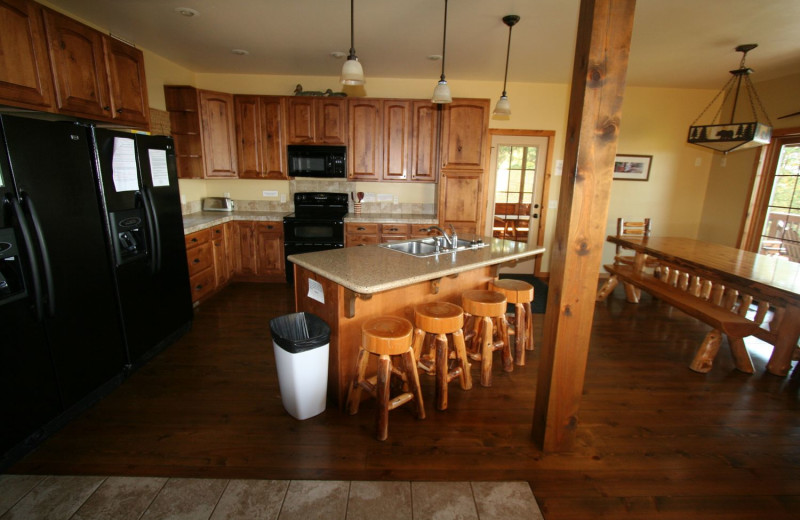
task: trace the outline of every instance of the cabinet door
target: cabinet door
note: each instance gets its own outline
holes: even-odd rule
[[[348,102],[349,136],[348,178],[356,180],[380,180],[382,156],[382,126],[381,101],[372,99],[353,99]]]
[[[230,272],[228,266],[227,245],[225,237],[225,230],[224,225],[219,225],[212,228],[211,242],[213,247],[213,252],[214,266],[216,278],[216,287],[218,288],[227,284],[230,278]]]
[[[287,142],[290,144],[311,144],[315,141],[316,131],[314,99],[309,97],[290,97],[287,101]]]
[[[440,226],[444,228],[450,224],[454,226],[458,233],[480,233],[483,228],[483,218],[482,213],[484,206],[483,183],[483,177],[481,173],[467,174],[462,174],[443,171],[439,183],[439,214]]]
[[[141,50],[109,37],[103,37],[105,56],[107,61],[108,77],[111,96],[111,110],[113,119],[119,122],[129,123],[149,129],[149,109],[143,55]]]
[[[203,149],[199,111],[199,98],[197,90],[193,87],[181,86],[164,86],[166,107],[169,112],[170,118],[171,133],[174,139],[178,178],[204,178]]]
[[[234,97],[235,125],[239,178],[261,178],[264,171],[260,144],[263,138],[261,132],[262,128],[260,116],[258,96],[242,96],[238,95]]]
[[[102,34],[80,23],[49,9],[44,9],[46,31],[55,89],[57,107],[61,112],[80,116],[111,119],[111,111],[104,54]]]
[[[238,255],[236,259],[236,274],[243,276],[255,276],[257,272],[256,255],[256,246],[254,232],[254,222],[247,222],[241,221],[239,222],[234,222],[238,244],[237,251]]]
[[[484,170],[486,161],[486,149],[489,115],[489,99],[456,99],[451,103],[446,105],[443,109],[442,150],[443,155],[442,169],[459,170]]]
[[[38,110],[51,110],[53,106],[52,80],[42,18],[42,9],[38,4],[24,0],[0,0],[0,32],[3,36],[0,40],[0,103]]]
[[[233,95],[223,93],[207,91],[200,91],[200,107],[203,138],[205,173],[206,178],[225,178],[236,177],[237,173],[234,114]]]
[[[315,141],[319,144],[334,144],[343,145],[346,143],[347,129],[347,107],[345,98],[319,98],[315,100],[316,106],[316,114],[317,124]]]
[[[438,137],[441,111],[440,106],[429,101],[416,100],[412,103],[411,180],[422,182],[436,182],[438,167]]]
[[[383,105],[383,140],[382,179],[389,181],[403,181],[409,178],[410,143],[413,137],[411,126],[411,102],[403,100],[384,100]]]
[[[260,222],[255,225],[256,245],[256,257],[257,273],[260,277],[273,278],[282,278],[285,276],[284,271],[284,257],[282,228],[282,224],[272,223]]]
[[[286,162],[285,117],[285,98],[277,96],[264,96],[260,98],[261,142],[261,154],[263,163],[262,170],[264,178],[271,179],[288,179]]]
[[[237,259],[241,257],[241,250],[237,234],[237,230],[234,222],[227,222],[223,225],[224,229],[225,248],[226,256],[226,262],[228,270],[227,279],[231,280],[236,271],[237,267]]]

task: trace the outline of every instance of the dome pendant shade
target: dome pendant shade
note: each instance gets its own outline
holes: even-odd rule
[[[447,9],[448,1],[445,0],[443,40],[442,53],[442,63],[440,80],[436,86],[432,98],[432,102],[438,104],[451,103],[452,101],[450,90],[445,78],[445,61],[446,39],[447,15]]]
[[[505,70],[503,92],[494,109],[493,115],[500,118],[509,118],[511,114],[510,103],[508,99],[506,90],[511,42],[511,32],[514,25],[519,22],[520,17],[516,15],[506,15],[502,20],[509,28],[507,51]]]
[[[365,80],[362,66],[357,58],[354,54],[352,57],[348,57],[343,66],[340,80],[343,85],[361,85],[365,84]]]
[[[446,81],[444,79],[440,80],[435,88],[432,99],[432,102],[441,104],[444,103],[451,103],[452,99],[449,87]]]
[[[511,112],[510,103],[507,96],[506,97],[505,92],[499,99],[496,105],[494,110],[493,115],[498,116],[510,116]]]
[[[735,51],[743,53],[739,69],[730,71],[732,77],[691,125],[688,133],[687,142],[726,153],[736,150],[742,150],[762,146],[770,142],[772,128],[770,120],[749,77],[753,71],[745,66],[746,53],[757,47],[757,44],[746,44],[737,46]],[[704,124],[697,124],[709,109],[722,98],[712,119]],[[742,103],[742,106],[747,106],[750,113],[743,116],[737,113],[737,104],[740,98],[747,98],[747,103]],[[728,115],[727,121],[722,119]]]
[[[365,79],[363,69],[356,55],[354,45],[354,0],[351,0],[351,43],[348,57],[343,66],[340,81],[342,85],[361,85],[365,84]]]

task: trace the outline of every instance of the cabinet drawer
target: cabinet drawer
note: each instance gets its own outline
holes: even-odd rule
[[[348,235],[353,234],[370,234],[377,235],[379,231],[379,225],[376,223],[346,223],[346,231],[345,231]]]
[[[376,244],[378,243],[378,234],[368,235],[349,234],[347,237],[347,245],[348,247],[365,245]]]
[[[411,230],[411,224],[389,224],[385,223],[381,225],[381,235],[408,235]]]
[[[423,237],[434,236],[439,235],[439,232],[435,230],[431,231],[428,231],[430,225],[422,224],[413,224],[409,226],[411,227],[409,235],[414,238]]]
[[[185,236],[185,241],[187,250],[190,248],[209,241],[211,236],[211,229],[205,229]]]
[[[215,289],[215,274],[214,269],[206,269],[198,274],[190,277],[190,281],[192,296],[192,301],[195,302],[207,295]]]
[[[208,268],[213,267],[213,244],[209,242],[206,242],[187,250],[187,255],[189,274],[191,276],[195,275]]]

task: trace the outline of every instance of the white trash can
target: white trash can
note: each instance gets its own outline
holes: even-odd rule
[[[271,320],[270,324],[282,403],[287,412],[296,419],[303,420],[316,416],[325,411],[326,406],[330,327],[318,316],[308,313],[301,312],[278,317]]]

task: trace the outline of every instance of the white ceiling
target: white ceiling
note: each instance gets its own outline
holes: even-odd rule
[[[52,4],[197,73],[223,73],[334,76],[340,73],[342,60],[329,56],[334,51],[348,52],[350,44],[350,1],[340,0],[48,0]],[[759,43],[759,47],[748,54],[747,65],[754,70],[753,81],[758,82],[800,72],[800,0],[638,0],[628,74],[628,85],[720,89],[729,77],[728,71],[737,68],[741,55],[733,50],[740,43]],[[513,28],[509,82],[568,83],[571,75],[579,0],[449,0],[447,28],[446,79],[503,81],[508,30],[501,20],[507,14],[518,14],[522,20]],[[444,0],[355,0],[355,47],[369,83],[369,77],[438,79],[442,62],[429,60],[428,55],[441,54]],[[200,14],[190,19],[174,11],[178,6],[196,9]],[[232,55],[231,49],[248,49],[249,56]]]

